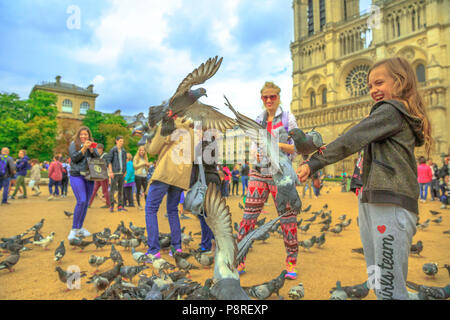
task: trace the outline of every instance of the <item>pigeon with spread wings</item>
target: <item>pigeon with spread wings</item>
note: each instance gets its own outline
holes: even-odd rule
[[[205,210],[208,214],[204,219],[213,232],[216,243],[215,261],[214,270],[214,285],[210,292],[219,300],[251,300],[241,287],[239,275],[236,266],[236,260],[237,246],[233,234],[231,215],[229,208],[226,204],[225,199],[221,197],[220,191],[217,189],[215,184],[210,183],[205,196]]]
[[[207,96],[205,88],[191,89],[193,86],[201,84],[213,76],[218,70],[223,60],[217,56],[213,58],[210,58],[189,74],[185,78],[179,85],[176,91],[169,101],[157,106],[153,106],[149,108],[148,123],[137,127],[133,130],[133,134],[145,133],[139,144],[145,144],[146,140],[151,140],[156,133],[157,126],[161,124],[161,136],[169,136],[175,129],[175,119],[178,117],[185,121],[189,120],[193,122],[201,120],[203,129],[205,130],[214,128],[223,131],[234,127],[235,123],[232,119],[220,113],[217,108],[201,103],[198,99],[203,96]]]
[[[240,128],[249,136],[251,140],[256,142],[258,148],[267,158],[268,163],[262,163],[262,166],[269,165],[270,172],[277,188],[276,192],[275,201],[278,213],[284,210],[289,203],[291,209],[300,211],[301,207],[301,201],[295,186],[300,184],[297,175],[292,166],[291,162],[286,154],[279,149],[277,137],[281,141],[287,141],[288,135],[283,126],[276,129],[274,135],[269,134],[265,128],[255,121],[236,111],[227,98],[224,96],[226,101],[225,105],[233,112],[236,117],[236,121]]]

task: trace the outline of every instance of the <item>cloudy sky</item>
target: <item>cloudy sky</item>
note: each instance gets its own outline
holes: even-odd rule
[[[245,114],[254,117],[261,112],[260,89],[266,80],[274,81],[282,88],[281,97],[283,104],[288,108],[291,99],[292,81],[292,63],[289,46],[293,38],[293,12],[291,0],[169,0],[165,1],[145,0],[122,1],[118,0],[0,0],[0,92],[15,92],[23,99],[27,98],[33,86],[43,81],[54,81],[55,75],[62,75],[62,81],[86,87],[91,83],[95,85],[94,90],[98,95],[96,109],[103,112],[112,112],[121,108],[122,114],[131,115],[147,110],[149,105],[156,105],[171,96],[185,76],[210,57],[219,56],[225,58],[217,74],[203,85],[208,90],[208,97],[202,97],[201,102],[219,107],[224,113],[229,114],[223,105],[223,94],[227,95],[233,105]]]

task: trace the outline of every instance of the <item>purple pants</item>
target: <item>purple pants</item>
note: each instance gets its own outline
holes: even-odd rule
[[[92,195],[94,187],[94,182],[86,180],[83,176],[70,176],[70,182],[72,189],[77,201],[74,211],[73,220],[73,229],[78,229],[82,228],[84,220],[85,219],[90,199]]]

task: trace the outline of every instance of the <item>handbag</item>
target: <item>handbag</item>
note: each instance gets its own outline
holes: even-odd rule
[[[101,181],[105,180],[109,178],[107,168],[107,164],[105,160],[100,158],[87,158],[87,170],[85,175],[85,179],[91,181]]]
[[[205,195],[207,190],[206,180],[202,163],[202,159],[200,156],[198,159],[199,172],[199,176],[197,181],[187,193],[184,201],[183,206],[184,210],[190,211],[192,213],[198,215],[202,215],[204,204]]]

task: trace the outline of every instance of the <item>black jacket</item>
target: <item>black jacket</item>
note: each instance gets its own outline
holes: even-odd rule
[[[95,148],[93,153],[91,153],[89,148],[84,155],[81,150],[76,150],[75,142],[71,142],[69,149],[69,155],[71,159],[70,170],[70,176],[78,176],[85,175],[87,168],[87,158],[99,158],[100,156]]]
[[[106,162],[107,161],[108,165],[112,163],[112,167],[113,173],[122,173],[122,174],[126,172],[127,160],[127,151],[123,148],[121,148],[122,152],[121,154],[122,158],[122,171],[120,170],[119,153],[117,146],[114,146],[105,157]]]
[[[362,174],[363,190],[361,199],[362,203],[386,203],[398,205],[418,215],[418,207],[419,187],[417,179],[417,166],[414,153],[415,146],[421,146],[425,142],[421,126],[421,120],[410,115],[406,110],[402,103],[396,100],[379,101],[372,107],[370,115],[353,127],[345,134],[327,145],[322,155],[315,153],[308,162],[312,173],[327,165],[337,162],[364,148],[364,156],[362,168]]]

